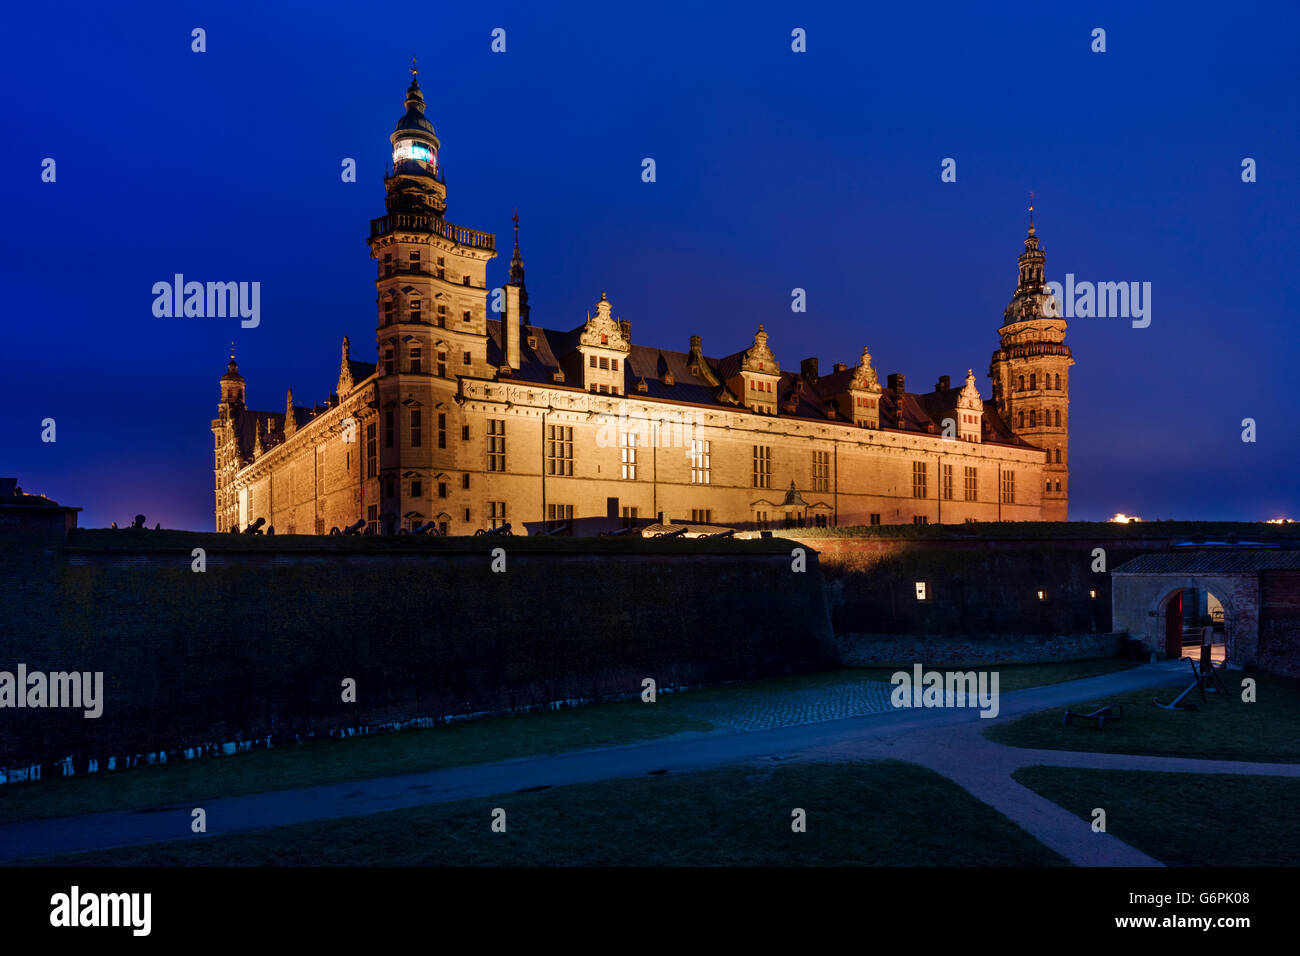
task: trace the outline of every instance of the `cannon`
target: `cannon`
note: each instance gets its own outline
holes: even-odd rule
[[[360,534],[367,524],[367,520],[363,518],[353,524],[346,527],[341,533],[345,535],[353,535]]]
[[[246,527],[243,532],[245,534],[260,534],[262,526],[266,523],[265,517],[258,517],[257,519]]]

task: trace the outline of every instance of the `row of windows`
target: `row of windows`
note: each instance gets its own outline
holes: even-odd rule
[[[592,354],[589,358],[589,367],[615,371],[619,371],[619,362],[618,358],[598,357]]]
[[[1028,427],[1037,427],[1039,420],[1036,410],[1029,410],[1028,415]],[[1051,410],[1044,410],[1041,420],[1043,426],[1048,427],[1053,425]],[[1026,428],[1026,411],[1020,411],[1018,415],[1018,428]],[[1056,409],[1054,419],[1054,425],[1059,428],[1062,424],[1061,411]]]
[[[547,445],[547,474],[555,476],[572,476],[574,460],[573,426],[549,425]],[[506,421],[499,419],[487,419],[487,471],[499,473],[506,472]],[[709,440],[692,439],[690,444],[691,484],[711,484],[711,453]],[[620,437],[620,478],[626,480],[637,480],[638,432],[621,432]],[[753,445],[752,450],[752,487],[767,489],[771,487],[772,446]],[[830,451],[813,451],[812,490],[825,492],[830,488]],[[928,498],[928,462],[915,460],[912,464],[912,497],[920,499]],[[377,470],[375,424],[366,425],[367,477],[374,477]],[[954,500],[954,465],[943,463],[940,472],[940,495],[945,500]],[[967,501],[977,501],[978,476],[976,467],[964,466],[963,498]],[[422,412],[417,409],[410,412],[411,427],[409,436],[411,447],[420,447],[422,443]],[[1014,503],[1014,472],[1002,472],[1002,501]],[[388,409],[385,413],[385,448],[394,446],[394,412]],[[438,448],[446,448],[446,414],[437,415]],[[463,425],[462,440],[469,439],[469,425]],[[468,487],[469,477],[466,473],[464,487]]]
[[[1061,390],[1061,377],[1059,373],[1055,373],[1054,377],[1050,374],[1043,374],[1043,389],[1057,390]],[[1037,390],[1038,386],[1037,381],[1038,378],[1037,373],[1031,373],[1028,377],[1028,390]],[[1026,390],[1026,377],[1022,374],[1018,379],[1018,390],[1022,391]]]
[[[423,356],[421,347],[410,347],[408,351],[408,368],[411,373],[418,374],[423,371]],[[382,365],[383,374],[390,375],[395,372],[395,363],[394,348],[386,347],[383,352]],[[447,377],[447,352],[439,349],[436,353],[435,371],[438,377]],[[472,353],[468,351],[462,351],[462,364],[467,367],[472,365]]]

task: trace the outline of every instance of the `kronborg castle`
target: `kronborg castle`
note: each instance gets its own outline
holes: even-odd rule
[[[856,364],[820,369],[815,357],[791,366],[760,324],[747,347],[716,358],[705,354],[699,334],[681,351],[633,343],[632,322],[619,318],[603,292],[586,318],[551,320],[563,330],[533,324],[516,224],[509,279],[502,289],[487,289],[485,264],[497,255],[494,235],[453,224],[445,218],[446,188],[438,163],[439,142],[414,79],[392,139],[393,166],[386,180],[386,215],[371,221],[369,245],[377,266],[377,362],[356,361],[345,338],[335,393],[322,407],[296,407],[290,390],[282,412],[253,411],[233,356],[222,378],[214,434],[216,530],[241,530],[254,523],[278,533],[319,534],[364,524],[366,532],[390,534],[423,526],[456,536],[510,523],[515,533],[550,531],[586,533],[665,522],[757,528],[1010,520],[1065,520],[1069,506],[1068,402],[1071,356],[1031,217],[1014,296],[1006,309],[991,362],[992,398],[984,400],[972,373],[954,387],[944,375],[930,392],[907,391],[902,374],[890,374],[882,386],[865,347]]]

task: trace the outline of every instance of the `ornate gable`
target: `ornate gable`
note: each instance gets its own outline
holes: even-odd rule
[[[773,353],[767,344],[768,336],[761,323],[754,337],[753,345],[742,355],[741,367],[743,371],[779,375],[780,367]]]
[[[579,346],[607,348],[623,352],[630,352],[630,343],[625,336],[621,325],[611,314],[612,307],[603,291],[594,316],[588,315],[586,324],[579,338]]]
[[[871,357],[868,348],[864,346],[859,366],[854,371],[850,384],[850,389],[881,393],[882,388],[879,384],[877,374],[871,364]]]

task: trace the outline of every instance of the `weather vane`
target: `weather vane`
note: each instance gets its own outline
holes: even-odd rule
[[[412,66],[409,70],[415,78],[418,74],[417,63],[417,59],[414,55],[412,58]]]

